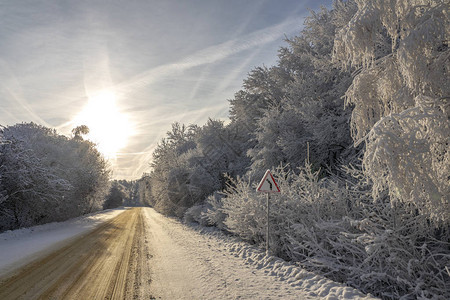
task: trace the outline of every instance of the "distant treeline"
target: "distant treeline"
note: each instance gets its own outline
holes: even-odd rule
[[[450,299],[450,185],[449,181],[450,163],[449,85],[448,6],[444,1],[340,1],[333,2],[333,8],[311,13],[299,35],[286,40],[286,45],[279,50],[278,63],[271,67],[258,67],[252,70],[230,103],[230,120],[226,122],[211,119],[203,126],[175,123],[153,153],[152,172],[140,179],[140,198],[162,213],[221,228],[260,246],[265,243],[265,196],[255,192],[255,185],[267,169],[272,169],[283,193],[273,199],[271,211],[271,238],[272,252],[316,272],[386,299],[411,298]]]

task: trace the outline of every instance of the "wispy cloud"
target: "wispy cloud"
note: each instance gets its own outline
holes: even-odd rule
[[[250,49],[256,49],[264,45],[275,41],[286,35],[299,30],[302,24],[302,20],[298,17],[294,18],[290,18],[279,24],[266,28],[251,33],[199,51],[179,61],[173,63],[162,65],[142,73],[136,76],[131,79],[116,86],[117,89],[125,93],[129,93],[137,89],[145,87],[154,82],[175,73],[182,72],[198,66],[215,63],[231,56]]]
[[[254,51],[252,51],[250,55],[245,58],[240,64],[240,65],[230,72],[228,74],[220,83],[216,88],[214,91],[214,93],[218,94],[222,93],[225,89],[229,87],[231,83],[235,82],[236,80],[249,65],[252,60],[261,52],[261,48],[258,49]]]
[[[0,66],[9,73],[8,80],[5,80],[0,86],[0,93],[3,94],[6,99],[9,99],[8,102],[12,103],[12,111],[20,111],[21,115],[15,115],[3,109],[6,112],[19,122],[22,121],[20,118],[28,119],[46,126],[49,126],[49,124],[35,112],[32,106],[22,95],[22,88],[20,84],[13,74],[13,72],[9,71],[5,64],[0,61],[1,65]],[[5,106],[4,104],[1,106]]]

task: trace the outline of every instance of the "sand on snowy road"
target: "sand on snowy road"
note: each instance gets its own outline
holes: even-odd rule
[[[140,208],[135,208],[126,211],[88,233],[77,238],[58,250],[0,279],[0,299],[138,299],[142,298],[143,285],[149,284],[148,274],[142,275],[148,268],[148,260],[149,256],[146,245],[144,220]]]

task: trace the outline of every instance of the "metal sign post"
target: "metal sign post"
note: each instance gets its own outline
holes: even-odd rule
[[[256,190],[256,191],[261,192],[265,192],[267,196],[266,206],[267,210],[267,214],[266,235],[266,255],[270,254],[269,253],[269,245],[270,227],[270,223],[269,219],[270,215],[270,193],[277,193],[281,192],[271,173],[268,169],[259,184]]]
[[[270,227],[269,217],[270,213],[270,205],[269,207],[270,199],[270,193],[266,193],[267,197],[267,205],[266,203],[267,209],[267,221],[266,230],[267,228],[266,233],[266,253],[268,256],[269,252],[269,245]]]

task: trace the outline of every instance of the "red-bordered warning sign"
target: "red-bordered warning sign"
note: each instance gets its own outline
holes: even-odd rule
[[[278,193],[281,191],[280,190],[270,171],[271,170],[267,170],[264,175],[257,188],[256,191],[260,192],[273,193]]]

